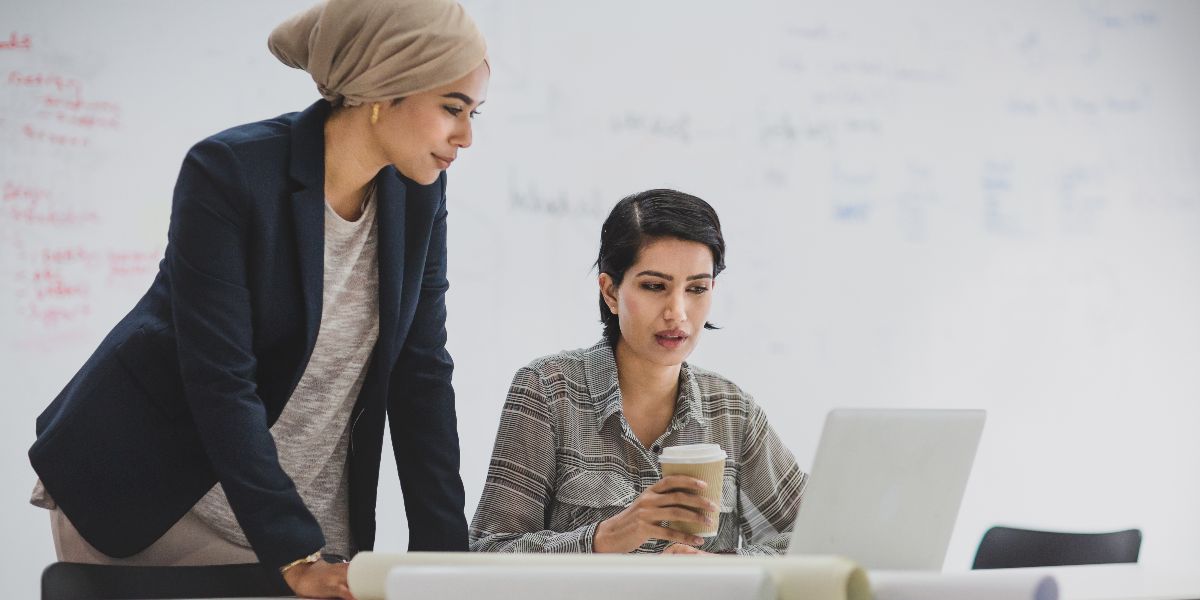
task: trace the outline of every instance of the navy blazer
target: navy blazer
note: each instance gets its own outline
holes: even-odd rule
[[[150,290],[117,325],[37,421],[37,439],[29,451],[30,461],[49,493],[86,540],[110,557],[127,557],[144,549],[169,529],[219,480],[237,519],[262,564],[278,566],[321,549],[325,541],[319,526],[279,464],[269,427],[278,418],[305,368],[318,332],[322,305],[324,220],[324,125],[331,108],[320,100],[305,111],[226,130],[195,145],[186,156],[175,189],[165,256]],[[446,239],[445,174],[428,187],[414,183],[389,166],[376,176],[379,267],[379,336],[352,416],[348,459],[351,532],[359,550],[374,547],[375,508],[385,413],[388,417],[409,526],[411,550],[467,550],[467,536],[451,375],[454,365],[445,347]]]

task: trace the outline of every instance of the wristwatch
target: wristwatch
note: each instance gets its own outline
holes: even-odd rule
[[[301,564],[311,564],[321,560],[321,553],[318,551],[299,559],[293,561],[285,565],[281,566],[279,570],[282,575],[289,569]]]

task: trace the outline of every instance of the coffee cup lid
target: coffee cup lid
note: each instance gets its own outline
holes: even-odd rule
[[[709,462],[716,460],[724,460],[727,456],[726,452],[717,444],[691,444],[665,447],[659,457],[660,462],[695,464]]]

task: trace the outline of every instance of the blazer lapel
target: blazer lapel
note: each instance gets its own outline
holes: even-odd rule
[[[407,204],[407,192],[405,184],[395,175],[393,169],[385,168],[376,176],[377,194],[379,289],[379,338],[383,360],[394,361],[396,349],[395,344],[402,298],[401,290],[404,279],[406,208]]]
[[[293,127],[291,165],[288,173],[299,186],[291,195],[292,209],[305,310],[306,356],[312,353],[319,329],[323,297],[324,228],[325,203],[324,192],[324,125],[331,107],[323,100],[314,104],[299,115]]]

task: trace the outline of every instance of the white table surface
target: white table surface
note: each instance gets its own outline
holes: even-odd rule
[[[874,571],[870,573],[873,589],[882,596],[904,598],[922,597],[911,592],[926,591],[928,600],[949,600],[949,595],[956,595],[977,586],[983,597],[997,597],[995,591],[1003,590],[1010,595],[1017,589],[1032,591],[1032,586],[997,585],[1015,582],[1030,582],[1045,576],[1053,577],[1057,585],[1058,600],[1200,600],[1200,564],[1194,569],[1155,567],[1137,564],[1113,564],[946,572],[942,573],[891,571]],[[1032,599],[1033,593],[1020,595],[1022,600]]]

